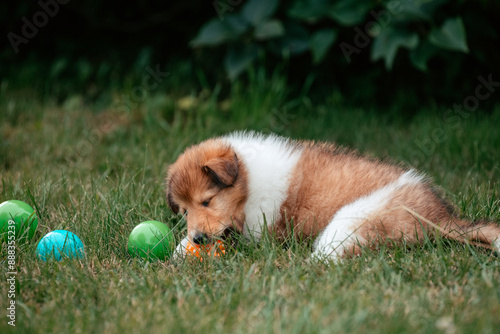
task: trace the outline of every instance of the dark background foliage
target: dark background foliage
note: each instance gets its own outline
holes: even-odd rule
[[[168,2],[156,0],[126,2],[112,0],[94,2],[42,0],[38,2],[1,1],[0,18],[4,29],[0,52],[2,83],[10,88],[24,88],[28,85],[48,94],[61,98],[76,92],[96,97],[107,87],[122,87],[134,73],[140,73],[150,63],[178,69],[187,77],[183,84],[189,89],[211,88],[218,83],[227,88],[232,80],[245,80],[245,71],[252,66],[261,66],[271,71],[277,69],[287,76],[291,91],[305,92],[319,98],[330,95],[333,89],[341,91],[346,98],[354,103],[383,105],[404,101],[410,113],[413,106],[424,103],[451,103],[473,93],[479,75],[497,78],[500,71],[498,59],[500,42],[499,2],[491,0],[473,1],[429,0],[376,1],[318,0],[274,1],[256,0],[220,0],[212,1],[192,0]],[[32,23],[38,13],[49,4],[59,8],[27,43],[19,44],[17,54],[8,33],[22,35],[26,20]],[[346,45],[357,49],[348,63],[345,55]],[[360,30],[365,37],[363,47],[359,47]],[[398,7],[395,13],[388,11],[395,3]],[[489,99],[484,105],[495,103],[495,99]]]

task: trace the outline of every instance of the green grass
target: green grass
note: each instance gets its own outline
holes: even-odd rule
[[[241,244],[220,259],[175,266],[169,263],[147,263],[130,257],[126,250],[127,235],[138,222],[150,219],[163,221],[173,228],[178,239],[184,233],[185,223],[169,211],[164,196],[165,169],[188,144],[229,131],[246,128],[301,138],[336,141],[370,155],[405,162],[432,176],[458,208],[462,216],[500,221],[499,108],[488,114],[477,112],[451,126],[441,120],[446,107],[423,108],[413,117],[401,115],[397,109],[380,114],[377,109],[361,110],[351,107],[335,93],[327,100],[315,104],[306,96],[290,96],[283,77],[256,71],[247,86],[235,83],[227,97],[222,98],[217,88],[189,94],[173,89],[151,92],[150,96],[131,108],[116,110],[116,97],[131,91],[112,92],[115,101],[92,103],[76,95],[61,103],[32,93],[3,90],[0,103],[0,202],[10,199],[24,200],[37,208],[40,223],[34,242],[18,246],[17,253],[17,318],[15,330],[7,325],[7,316],[1,316],[0,332],[53,333],[346,333],[412,333],[431,332],[454,333],[497,333],[500,329],[500,260],[489,251],[439,239],[419,247],[383,247],[379,252],[365,252],[362,256],[337,265],[327,266],[308,262],[310,247],[291,241],[286,247],[269,238],[258,244]],[[81,261],[46,263],[34,259],[36,243],[45,233],[55,229],[68,229],[79,235],[86,247],[86,258]],[[2,314],[6,313],[7,283],[3,278],[0,284]],[[2,245],[1,276],[7,275],[6,248]],[[445,140],[429,141],[435,129],[443,129]]]

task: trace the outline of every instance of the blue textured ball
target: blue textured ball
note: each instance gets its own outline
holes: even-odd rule
[[[45,235],[39,242],[36,249],[36,254],[38,258],[44,261],[53,260],[59,261],[67,258],[71,259],[78,258],[83,258],[84,254],[84,246],[81,240],[74,233],[63,230],[55,230]]]

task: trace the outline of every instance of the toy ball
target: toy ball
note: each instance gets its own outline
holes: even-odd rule
[[[4,240],[5,242],[14,240],[18,241],[28,239],[32,239],[38,226],[38,220],[32,207],[24,202],[16,200],[9,200],[0,204],[0,240]]]
[[[53,260],[59,261],[65,259],[70,259],[83,258],[84,254],[84,245],[77,235],[71,232],[63,230],[55,230],[45,235],[38,244],[36,250],[36,254],[38,258],[44,261]]]
[[[204,256],[218,257],[225,254],[225,248],[221,240],[217,240],[215,244],[199,245],[192,244],[189,240],[186,246],[186,253],[193,256],[198,257],[202,261]]]
[[[152,221],[146,221],[141,223],[134,228],[130,234],[128,241],[128,250],[131,255],[140,257],[147,260],[165,260],[171,256],[174,250],[175,244],[175,239],[172,232],[166,224],[156,221],[150,220]]]

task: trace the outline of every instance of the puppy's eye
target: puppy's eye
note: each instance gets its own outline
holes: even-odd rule
[[[201,205],[204,207],[208,207],[210,203],[210,201],[216,196],[213,196],[209,198],[202,202]]]

